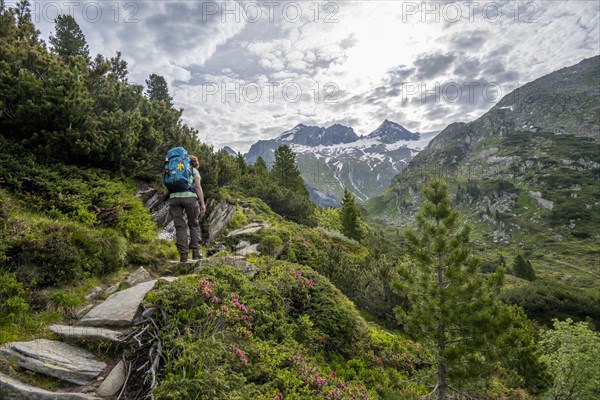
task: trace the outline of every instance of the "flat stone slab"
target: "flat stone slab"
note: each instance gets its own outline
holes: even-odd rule
[[[126,372],[125,363],[121,360],[111,371],[108,376],[104,379],[100,385],[97,390],[97,394],[102,397],[108,397],[116,395],[124,385],[126,378]]]
[[[68,339],[87,340],[103,342],[121,343],[124,335],[120,332],[105,328],[82,326],[75,326],[54,324],[46,327],[51,331],[63,337]]]
[[[102,400],[99,398],[92,395],[81,393],[53,392],[38,388],[21,382],[0,372],[0,399],[5,400]]]
[[[262,229],[269,226],[269,224],[267,223],[253,223],[237,229],[236,229],[232,231],[227,234],[227,237],[232,237],[244,234],[254,233],[257,232]]]
[[[7,359],[15,362],[20,367],[65,381],[81,385],[85,385],[98,376],[106,368],[106,364],[96,359],[94,355],[83,349],[69,345],[63,342],[44,339],[38,339],[27,342],[13,342],[0,346],[0,354],[4,355]]]
[[[150,281],[138,284],[130,288],[114,293],[102,303],[95,307],[90,311],[79,321],[79,325],[92,326],[127,326],[131,325],[141,302],[149,291],[154,287],[156,280]]]

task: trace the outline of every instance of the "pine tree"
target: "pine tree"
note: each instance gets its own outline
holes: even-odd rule
[[[166,102],[169,106],[173,106],[172,102],[172,98],[169,94],[168,86],[166,80],[162,76],[155,74],[151,74],[145,82],[147,86],[146,94],[150,100],[162,101]]]
[[[340,215],[342,229],[342,233],[349,238],[359,241],[362,239],[361,222],[360,212],[357,206],[356,207],[354,196],[345,188],[342,203],[342,209]]]
[[[240,174],[245,175],[247,172],[247,165],[245,160],[243,156],[239,151],[236,157],[236,163],[238,167]]]
[[[259,156],[256,161],[253,168],[255,174],[262,177],[266,177],[268,174],[268,169],[264,160],[261,156]]]
[[[55,36],[50,36],[49,40],[53,48],[53,52],[61,57],[65,61],[74,56],[82,56],[87,60],[89,60],[89,49],[85,37],[73,16],[69,15],[59,15],[55,20]]]
[[[110,59],[111,71],[111,75],[119,81],[123,82],[127,82],[127,76],[128,72],[127,67],[127,62],[121,58],[121,51],[116,51],[116,57],[111,57]]]
[[[31,7],[29,0],[20,0],[14,5],[16,6],[9,9],[10,13],[15,17],[16,21],[17,34],[19,39],[25,39],[32,43],[40,45],[42,43],[38,39],[40,32],[35,26],[32,21],[31,14]]]
[[[480,379],[487,367],[494,364],[491,358],[500,354],[494,351],[498,332],[503,330],[496,322],[496,317],[502,313],[502,308],[495,295],[503,276],[502,267],[486,281],[477,273],[478,260],[470,254],[470,227],[460,225],[458,212],[450,208],[448,195],[445,183],[434,179],[424,189],[424,202],[416,218],[416,231],[407,230],[405,234],[406,244],[409,260],[400,270],[403,280],[396,283],[407,294],[410,305],[407,310],[397,308],[399,320],[407,331],[430,345],[436,364],[436,380],[434,388],[439,400],[448,399],[448,391],[463,387],[472,379]]]
[[[531,265],[530,261],[526,260],[519,254],[513,261],[512,269],[512,273],[517,277],[531,281],[535,280],[535,272],[532,265]]]
[[[279,146],[275,151],[275,162],[271,171],[271,174],[276,183],[285,188],[289,189],[298,194],[309,195],[305,187],[304,188],[304,183],[299,170],[296,164],[295,154],[288,145]]]

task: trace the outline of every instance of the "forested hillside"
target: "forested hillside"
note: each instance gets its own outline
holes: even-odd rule
[[[406,232],[404,245],[365,223],[351,193],[345,190],[341,209],[317,207],[311,202],[290,147],[278,147],[271,171],[260,158],[253,165],[198,141],[198,132],[180,121],[183,111],[174,108],[165,79],[156,73],[149,76],[145,87],[128,82],[126,54],[91,56],[82,32],[73,17],[59,16],[50,46],[40,40],[26,0],[9,9],[0,1],[0,366],[0,398],[5,399],[318,399],[495,398],[594,398],[599,391],[600,337],[585,322],[555,321],[554,328],[531,322],[520,307],[501,300],[505,274],[503,265],[481,274],[483,266],[474,251],[471,228],[451,204],[446,184],[436,179],[422,185],[424,202],[415,226]],[[166,150],[180,145],[199,158],[202,184],[209,207],[203,225],[202,261],[176,263],[177,251],[172,240],[159,238],[169,218],[160,213],[169,208],[159,180]],[[526,259],[512,269],[531,272]]]

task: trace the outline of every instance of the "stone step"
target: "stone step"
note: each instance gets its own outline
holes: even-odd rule
[[[70,392],[54,392],[35,387],[21,382],[0,372],[0,399],[5,400],[101,400],[100,398],[89,394]]]
[[[105,378],[100,385],[97,390],[97,394],[103,397],[108,397],[116,395],[121,389],[125,383],[127,376],[125,363],[121,360],[115,365],[111,371]]]
[[[85,326],[75,326],[54,324],[47,327],[49,330],[64,338],[69,339],[95,341],[117,343],[122,343],[126,333],[104,328]]]
[[[138,284],[130,288],[117,292],[108,297],[104,302],[95,307],[90,311],[79,321],[79,325],[91,326],[96,327],[101,326],[122,327],[131,325],[141,303],[147,293],[154,288],[156,280],[150,281]]]
[[[0,346],[0,353],[8,360],[16,363],[19,367],[79,385],[85,385],[98,376],[106,368],[106,364],[96,359],[94,355],[86,350],[58,341],[43,339],[37,339],[27,342],[12,342]]]

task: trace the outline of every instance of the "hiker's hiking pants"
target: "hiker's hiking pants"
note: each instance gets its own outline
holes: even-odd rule
[[[190,250],[198,250],[200,241],[200,231],[199,218],[200,212],[197,198],[193,197],[186,198],[173,198],[169,200],[170,203],[169,212],[174,222],[176,233],[176,245],[177,249],[180,254],[188,254]],[[188,235],[187,230],[188,226],[190,231],[190,238],[188,246]],[[187,224],[184,218],[184,211],[187,218]]]

